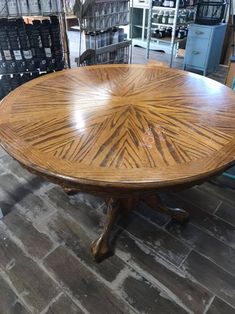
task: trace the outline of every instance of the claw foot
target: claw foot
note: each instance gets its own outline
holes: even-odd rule
[[[105,242],[104,239],[100,237],[91,243],[91,252],[93,257],[95,261],[100,261],[113,254],[106,240]]]
[[[181,223],[185,223],[189,221],[189,213],[182,209],[176,208],[169,208],[169,212],[171,217],[177,221]]]

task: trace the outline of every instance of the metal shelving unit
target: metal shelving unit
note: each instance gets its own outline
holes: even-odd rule
[[[191,20],[187,19],[180,21],[182,20],[177,17],[179,17],[180,5],[180,0],[176,0],[175,3],[175,7],[161,7],[153,6],[150,2],[149,7],[148,25],[147,38],[147,49],[146,54],[147,60],[149,57],[149,52],[151,43],[155,42],[159,44],[160,43],[166,44],[167,42],[169,49],[170,47],[170,57],[169,66],[172,67],[173,57],[179,46],[179,43],[185,40],[185,36],[184,38],[177,38],[176,35],[176,28],[178,27],[185,26],[191,23],[192,23],[193,19]],[[158,12],[164,10],[164,14],[166,12],[174,12],[174,16],[173,23],[159,23],[153,22],[153,13]],[[152,36],[153,29],[154,30],[159,29],[159,27],[171,27],[172,31],[171,33],[171,37],[161,38],[157,38]],[[191,12],[186,10],[188,10],[188,8],[187,8],[182,9],[187,11],[185,12]]]
[[[170,64],[169,62],[170,67],[172,66],[173,56],[175,48],[175,47],[178,43],[178,41],[175,41],[175,33],[177,22],[178,15],[179,5],[180,0],[176,0],[175,4],[175,8],[165,8],[164,9],[174,11],[174,19],[173,24],[170,24],[171,27],[172,25],[172,35],[170,41],[168,39],[168,42],[170,42],[170,47],[171,51],[170,56]],[[153,7],[152,2],[150,2],[149,7],[148,29],[147,36],[147,45],[146,56],[148,60],[149,58],[150,42],[152,39],[151,33],[152,31],[152,25],[161,26],[169,26],[169,24],[165,24],[161,25],[161,23],[153,23],[152,20],[152,15],[153,11],[162,9],[164,8],[161,7]]]
[[[133,0],[133,14],[132,18],[133,22],[132,24],[133,34],[132,41],[134,46],[139,46],[147,49],[146,54],[147,59],[149,56],[149,50],[156,50],[163,51],[167,53],[172,56],[177,52],[179,45],[184,39],[173,38],[173,33],[175,34],[176,27],[184,26],[190,23],[189,21],[185,22],[179,21],[177,20],[180,10],[185,10],[192,9],[192,7],[182,8],[179,7],[180,1],[178,0],[175,1],[174,7],[154,6],[152,4],[152,0]],[[159,11],[167,11],[169,14],[174,11],[174,20],[170,23],[157,23],[156,21],[152,21],[152,17]],[[157,38],[152,36],[153,29],[163,27],[167,28],[170,27],[173,29],[171,37]],[[169,64],[172,65],[172,59]]]
[[[129,0],[95,0],[91,1],[87,0],[80,4],[79,12],[77,15],[79,20],[80,28],[79,59],[78,57],[77,60],[78,66],[83,65],[83,59],[84,53],[89,59],[89,51],[91,56],[94,56],[92,61],[88,64],[127,63],[130,61],[130,48],[132,42],[125,37],[123,27],[129,25],[130,15]]]

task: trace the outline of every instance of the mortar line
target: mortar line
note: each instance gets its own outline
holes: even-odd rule
[[[97,281],[102,283],[104,286],[105,287],[111,290],[111,294],[119,298],[121,297],[115,292],[117,291],[113,290],[112,289],[112,283],[110,283],[105,279],[102,277],[92,269],[79,258],[73,251],[68,248],[64,246],[61,247],[65,247],[73,257],[79,261],[83,266],[95,276]],[[60,286],[63,291],[63,286],[61,286],[58,282],[47,269],[44,265],[43,263],[39,263],[42,265],[40,265],[47,274]],[[138,314],[136,311],[125,299],[121,298],[122,302],[132,309],[132,311]],[[72,298],[73,301],[73,297],[71,297],[71,294],[67,291],[68,295]],[[82,310],[84,310],[83,307],[82,308]],[[70,289],[68,288],[67,288],[68,290]],[[80,305],[81,308],[82,305]],[[86,314],[88,313],[87,311]]]
[[[146,221],[157,227],[159,229],[166,232],[167,234],[171,235],[171,236],[179,241],[189,249],[191,249],[191,246],[187,243],[181,239],[180,239],[173,234],[168,231],[168,230],[164,228],[164,229],[160,226],[158,225],[154,222],[150,220],[149,220],[145,217],[140,214],[137,214],[140,216]],[[230,248],[235,249],[235,248],[210,233],[209,230],[205,229],[191,221],[190,221],[187,223],[192,225],[199,230],[210,236],[215,239],[221,243],[222,243]],[[217,216],[215,217],[224,222],[225,222],[234,227],[234,225],[230,224],[219,217]],[[209,214],[211,215],[213,216],[213,214]],[[125,230],[127,229],[122,229]],[[206,213],[208,214],[210,213]]]
[[[27,303],[26,302],[22,297],[20,293],[18,293],[18,292],[12,283],[9,277],[5,271],[4,269],[0,268],[0,276],[6,283],[17,297],[17,301],[18,299],[26,309],[31,313],[33,313],[34,309],[32,306]]]
[[[52,280],[61,290],[66,292],[74,302],[80,309],[82,309],[85,314],[90,314],[80,303],[77,299],[75,303],[75,300],[71,294],[67,292],[66,291],[63,287],[51,274],[46,268],[41,261],[37,259],[29,254],[20,240],[13,234],[12,233],[3,222],[0,221],[0,225],[2,224],[5,228],[5,232],[8,237],[22,250],[26,257],[27,257],[34,261],[38,267],[48,275]]]
[[[220,199],[219,202],[219,203],[213,212],[213,215],[215,215],[215,214],[219,208],[222,204],[223,203]]]
[[[132,260],[128,260],[128,262],[132,269],[136,272],[142,277],[144,278],[156,287],[160,292],[164,292],[170,299],[188,312],[188,313],[193,314],[193,312],[186,307],[173,292],[158,280],[149,273],[144,270],[133,261]],[[122,256],[121,260],[123,258]],[[126,263],[125,259],[124,260]]]
[[[193,248],[191,248],[191,249],[188,253],[182,260],[178,267],[181,269],[182,269],[182,266],[186,260],[193,250]]]
[[[209,309],[215,298],[215,295],[213,295],[211,299],[208,303],[203,312],[203,314],[206,314]]]
[[[115,279],[111,282],[111,285],[114,290],[118,290],[120,286],[124,283],[125,279],[127,279],[131,272],[131,271],[127,264],[117,275]]]
[[[44,314],[49,310],[50,306],[54,304],[57,300],[59,300],[60,297],[64,294],[62,290],[58,295],[51,300],[48,304],[39,314]]]

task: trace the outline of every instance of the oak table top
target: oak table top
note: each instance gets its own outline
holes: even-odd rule
[[[1,144],[8,153],[30,170],[43,175],[67,188],[74,188],[95,191],[121,192],[144,191],[163,188],[169,188],[202,180],[225,169],[235,161],[235,93],[227,87],[213,80],[188,72],[151,65],[102,65],[66,70],[41,77],[25,84],[13,91],[0,104],[0,136]],[[128,211],[142,198],[131,197],[123,201],[109,196],[108,201],[108,217],[104,231],[99,239],[93,243],[92,252],[94,256],[103,256],[109,251],[107,239],[118,212],[120,205]],[[150,197],[143,196],[148,205],[168,214],[180,221],[185,221],[188,217],[183,210],[165,209],[156,196]]]
[[[235,158],[235,94],[227,87],[210,79],[187,72],[153,66],[137,65],[106,65],[66,70],[39,78],[21,86],[4,99],[0,107],[0,128],[1,144],[10,154],[24,165],[44,173],[84,184],[119,187],[155,187],[173,185],[205,177],[231,164]]]

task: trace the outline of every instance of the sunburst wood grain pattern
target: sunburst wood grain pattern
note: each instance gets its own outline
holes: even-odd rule
[[[180,209],[166,209],[155,193],[156,189],[177,187],[203,180],[209,176],[221,171],[233,163],[235,159],[235,93],[228,88],[212,80],[193,74],[149,64],[150,65],[111,65],[97,66],[68,70],[41,77],[18,88],[3,100],[0,107],[0,128],[1,144],[9,154],[30,170],[60,184],[66,191],[71,193],[81,190],[106,196],[108,204],[108,213],[103,233],[91,246],[92,255],[100,260],[110,252],[109,237],[113,225],[118,215],[132,210],[140,200],[144,201],[155,210],[166,213],[182,223],[188,219],[188,214]]]
[[[135,186],[154,187],[172,185],[198,179],[232,163],[235,158],[235,94],[224,86],[209,79],[197,75],[175,70],[153,66],[135,65],[109,65],[68,70],[39,78],[22,86],[8,96],[1,104],[0,132],[2,144],[8,152],[25,165],[54,176],[63,176],[70,180],[97,185],[137,188]]]

